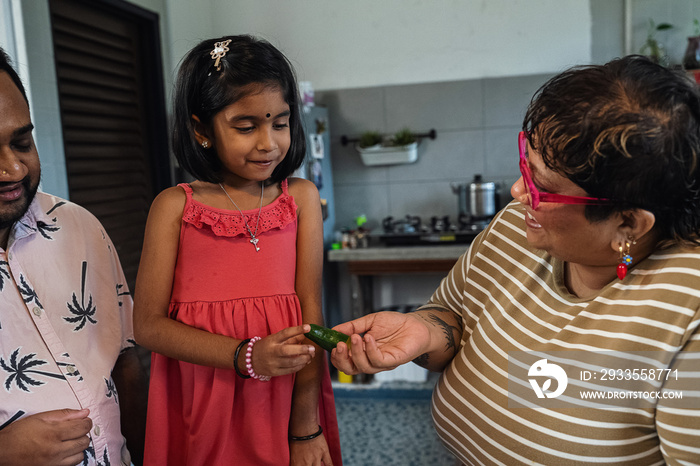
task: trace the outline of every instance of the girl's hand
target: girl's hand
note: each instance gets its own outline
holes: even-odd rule
[[[310,440],[298,441],[290,441],[290,466],[331,466],[333,465],[327,443],[322,433],[320,436]]]
[[[338,325],[333,329],[351,335],[351,348],[341,341],[331,353],[331,360],[334,366],[346,374],[366,373],[370,374],[393,369],[398,366],[413,360],[425,352],[431,340],[430,331],[424,321],[412,314],[406,314],[395,312],[380,312],[370,314],[355,320]],[[365,333],[364,338],[358,334]]]
[[[268,336],[255,343],[252,354],[252,364],[254,372],[263,376],[278,376],[297,372],[310,363],[315,354],[315,346],[306,344],[299,344],[305,339],[303,334],[311,331],[308,323],[300,326],[290,327]]]

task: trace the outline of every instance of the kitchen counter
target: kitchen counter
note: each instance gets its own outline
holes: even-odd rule
[[[468,248],[469,244],[455,244],[457,245],[412,246],[372,247],[364,248],[348,249],[328,250],[328,260],[337,262],[358,261],[401,260],[423,260],[458,259]]]
[[[386,274],[427,273],[447,273],[454,265],[459,257],[468,249],[469,244],[461,244],[418,246],[403,246],[375,247],[351,249],[329,250],[327,257],[329,262],[343,263],[347,268],[350,278],[351,300],[351,318],[357,318],[373,311],[373,287],[372,276]]]
[[[448,272],[456,261],[468,248],[469,244],[455,244],[453,245],[407,246],[376,247],[332,250],[328,250],[328,260],[332,262],[342,262],[347,263],[350,274],[361,275],[367,275],[405,273]]]

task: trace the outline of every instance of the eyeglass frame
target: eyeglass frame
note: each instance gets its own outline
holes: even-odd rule
[[[611,204],[614,202],[609,199],[567,195],[560,194],[539,192],[534,184],[526,155],[527,151],[527,137],[525,131],[520,131],[518,138],[520,159],[519,166],[528,200],[531,208],[536,211],[539,206],[540,202],[579,205],[604,205]]]

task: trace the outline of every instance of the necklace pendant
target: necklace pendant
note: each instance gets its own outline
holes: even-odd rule
[[[255,237],[253,235],[249,241],[253,244],[256,250],[256,252],[260,250],[260,249],[257,244],[259,240]]]

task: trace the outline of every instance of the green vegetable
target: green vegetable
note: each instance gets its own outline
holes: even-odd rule
[[[314,324],[310,324],[311,330],[304,335],[325,350],[330,351],[337,346],[340,341],[345,342],[349,346],[351,345],[350,340],[350,336],[340,332]]]

